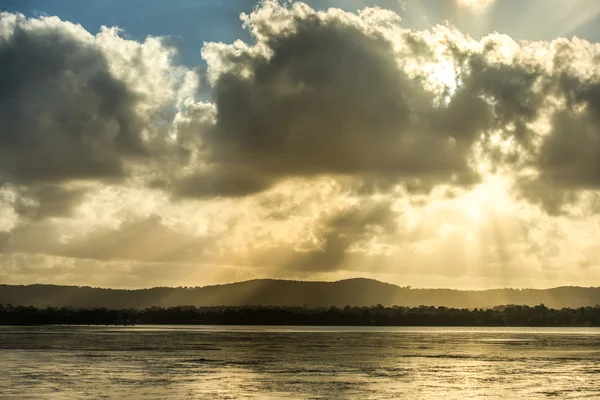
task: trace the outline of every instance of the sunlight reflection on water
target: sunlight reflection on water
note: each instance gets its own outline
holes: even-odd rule
[[[567,398],[600,397],[600,328],[461,328],[283,327],[137,326],[133,327],[0,327],[0,398],[157,398],[364,398],[368,399],[391,398],[533,398],[554,397]]]

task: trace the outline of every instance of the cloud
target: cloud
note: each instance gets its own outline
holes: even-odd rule
[[[17,201],[15,205],[15,211],[22,216],[36,220],[51,217],[67,217],[71,216],[75,207],[83,202],[85,191],[83,188],[70,188],[57,185],[47,185],[41,185],[27,186],[17,191],[18,195]]]
[[[0,253],[12,254],[19,253],[41,254],[68,258],[104,261],[133,262],[151,262],[192,263],[203,258],[204,248],[213,244],[214,239],[192,234],[186,234],[184,230],[166,226],[160,217],[154,215],[146,218],[139,218],[123,221],[118,228],[101,228],[85,234],[75,236],[66,234],[67,230],[63,228],[62,233],[54,223],[42,221],[17,227],[11,232],[0,237]]]
[[[204,280],[212,282],[225,283],[244,279],[244,270],[238,267],[234,268],[224,267],[216,268],[211,265],[204,265],[180,263],[163,263],[107,261],[88,259],[81,259],[35,254],[18,253],[16,254],[0,254],[0,280],[5,284],[30,284],[34,282],[43,282],[47,284],[72,285],[73,283],[98,287],[122,288],[126,289],[137,288],[146,288],[150,286],[192,286],[193,282]]]
[[[243,19],[257,41],[253,46],[206,44],[203,51],[212,83],[216,117],[214,126],[200,133],[206,150],[206,161],[217,182],[227,178],[239,189],[238,195],[261,191],[281,179],[297,176],[311,177],[326,174],[395,179],[416,178],[439,183],[470,174],[466,158],[469,147],[477,136],[477,123],[456,117],[455,106],[435,106],[435,94],[425,89],[416,77],[411,77],[400,67],[394,44],[380,28],[392,22],[388,13],[367,13],[359,17],[333,10],[320,14],[301,4],[285,8],[266,1],[263,6]],[[209,196],[218,194],[219,187],[203,173],[184,182],[190,193]],[[223,186],[222,194],[227,195],[233,191]]]
[[[532,168],[532,174],[519,178],[519,187],[523,195],[531,201],[540,203],[551,215],[561,213],[564,206],[577,201],[580,192],[600,189],[600,175],[598,175],[598,160],[600,156],[600,115],[597,111],[600,106],[600,76],[595,72],[593,66],[600,53],[598,45],[575,39],[571,41],[560,39],[549,45],[544,57],[552,61],[541,77],[541,87],[545,88],[543,102],[538,104],[536,114],[542,122],[530,124],[529,137],[538,144],[528,148],[523,157],[529,161],[521,166]],[[534,118],[528,122],[536,122]]]
[[[210,238],[186,234],[181,230],[166,226],[159,216],[152,216],[147,218],[123,222],[117,230],[109,230],[99,231],[83,237],[76,237],[64,244],[57,244],[53,253],[59,256],[110,261],[168,262],[192,262],[202,258],[204,248],[211,242]]]
[[[192,96],[197,84],[194,73],[172,64],[174,50],[158,39],[148,38],[144,44],[121,39],[117,29],[104,28],[95,37],[81,27],[54,17],[28,18],[18,14],[0,13],[0,74],[3,80],[0,89],[0,182],[18,186],[22,197],[19,208],[22,213],[39,218],[69,214],[80,198],[82,190],[65,189],[65,185],[81,181],[122,181],[131,175],[134,165],[149,163],[175,150],[169,143],[168,134],[178,109],[188,96]]]
[[[135,95],[110,73],[107,60],[94,43],[94,38],[80,27],[52,18],[28,20],[18,15],[2,14],[0,50],[0,74],[3,78],[0,94],[0,168],[4,179],[27,182],[52,182],[75,178],[93,178],[120,177],[125,173],[121,155],[143,155],[145,151],[139,132],[140,122],[134,113]]]
[[[573,81],[564,79],[563,90],[567,98],[567,103],[565,107],[554,114],[552,120],[552,127],[549,135],[542,142],[538,163],[541,173],[541,179],[561,187],[572,188],[586,188],[599,189],[600,182],[600,111],[600,81],[592,82]]]
[[[600,257],[590,238],[596,237],[600,176],[600,106],[599,45],[574,38],[543,42],[519,42],[499,33],[475,40],[448,24],[421,31],[407,29],[396,14],[375,7],[355,14],[333,9],[318,12],[303,4],[264,1],[241,20],[253,37],[252,43],[206,43],[201,51],[207,67],[201,100],[197,92],[204,75],[174,62],[176,51],[164,38],[149,37],[142,42],[124,39],[118,28],[102,28],[95,36],[76,25],[52,17],[32,18],[4,13],[0,16],[0,105],[0,260],[0,275],[19,281],[56,273],[60,282],[86,282],[85,268],[96,268],[93,279],[112,284],[118,280],[100,277],[108,273],[138,286],[166,281],[159,276],[171,267],[187,274],[197,270],[209,276],[330,278],[353,275],[410,277],[420,284],[472,278],[508,284],[538,277],[558,282],[560,276],[575,282],[576,273],[564,265],[581,266],[582,275],[593,277]]]
[[[310,178],[326,175],[355,179],[358,187],[387,191],[397,183],[413,190],[430,190],[436,185],[472,185],[483,177],[476,157],[487,159],[490,170],[532,168],[537,175],[523,179],[520,186],[523,196],[537,202],[541,196],[559,198],[565,196],[531,192],[535,188],[578,190],[594,187],[594,153],[596,78],[588,76],[596,49],[587,42],[559,40],[554,43],[518,43],[498,33],[476,41],[449,27],[438,26],[426,32],[404,29],[397,14],[382,9],[366,9],[356,15],[338,10],[316,11],[301,3],[285,6],[267,0],[242,20],[255,39],[253,45],[207,43],[201,52],[207,64],[212,100],[195,103],[199,77],[192,71],[173,64],[174,49],[161,38],[149,38],[143,43],[122,39],[116,28],[103,28],[95,37],[78,26],[50,17],[35,19],[3,13],[1,56],[4,76],[16,75],[0,91],[3,154],[0,171],[3,181],[60,191],[63,183],[75,180],[126,179],[135,173],[137,181],[187,198],[239,197],[262,192],[282,181],[297,177]],[[538,129],[541,118],[549,119],[549,134],[545,136]],[[512,142],[512,147],[501,149],[491,143],[498,138]],[[578,67],[569,69],[569,60],[578,58]]]
[[[345,209],[333,212],[329,215],[323,215],[315,228],[316,233],[319,237],[316,248],[305,251],[297,252],[285,266],[287,268],[304,272],[334,271],[345,267],[344,263],[354,248],[367,245],[381,236],[398,234],[398,215],[391,207],[391,203],[366,201]]]
[[[212,109],[202,104],[182,114],[181,137],[196,144],[199,166],[171,185],[180,195],[196,197],[241,196],[261,192],[286,178],[328,176],[356,178],[359,187],[384,188],[399,184],[417,191],[443,184],[470,186],[482,178],[481,159],[487,163],[488,172],[534,169],[538,180],[569,181],[578,191],[587,185],[557,168],[558,159],[551,151],[566,126],[578,126],[577,136],[594,129],[595,116],[576,114],[574,110],[595,101],[593,85],[589,87],[595,48],[585,41],[561,39],[551,43],[516,42],[505,35],[493,34],[476,41],[451,27],[437,26],[428,31],[413,31],[403,28],[397,15],[380,9],[366,9],[357,15],[333,9],[320,13],[299,2],[287,7],[268,0],[242,20],[255,39],[254,45],[207,43],[203,49],[214,101]],[[595,159],[586,140],[578,140],[572,154],[584,151],[573,165]],[[535,186],[528,177],[521,186],[523,195],[537,202],[528,192]],[[581,65],[571,72],[568,66],[576,55]],[[551,132],[546,137],[540,127],[546,118]],[[564,101],[569,112],[556,105]],[[582,170],[572,172],[583,179]],[[589,172],[592,165],[580,165]]]

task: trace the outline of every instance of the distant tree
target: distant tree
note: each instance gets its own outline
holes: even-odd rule
[[[542,305],[531,307],[510,305],[491,309],[462,309],[426,306],[414,307],[384,307],[380,305],[372,307],[355,307],[347,306],[342,309],[337,307],[319,308],[289,307],[202,307],[185,306],[167,308],[155,307],[140,309],[113,309],[101,308],[87,309],[49,308],[41,309],[29,307],[7,305],[0,308],[0,324],[34,325],[39,324],[96,324],[103,325],[126,324],[248,324],[271,325],[338,325],[429,326],[433,325],[446,326],[600,326],[600,307],[591,307],[551,309]]]

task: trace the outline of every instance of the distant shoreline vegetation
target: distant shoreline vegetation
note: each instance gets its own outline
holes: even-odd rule
[[[461,309],[429,306],[411,307],[384,307],[380,305],[369,307],[346,307],[342,308],[274,307],[259,306],[253,307],[205,307],[185,306],[165,308],[155,307],[143,309],[108,309],[104,308],[84,309],[62,308],[41,308],[6,305],[0,305],[0,325],[126,325],[149,324],[192,325],[305,325],[328,326],[497,326],[572,327],[600,326],[600,306],[591,307],[551,309],[542,304],[534,307],[524,306],[499,306],[492,309]]]

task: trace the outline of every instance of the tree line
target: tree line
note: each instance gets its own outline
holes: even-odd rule
[[[566,326],[600,326],[600,306],[591,307],[551,309],[542,304],[534,307],[524,306],[501,306],[490,309],[461,309],[429,306],[411,307],[384,307],[380,305],[369,307],[319,308],[297,307],[206,307],[185,306],[165,308],[155,307],[143,309],[111,309],[101,308],[85,309],[63,308],[41,308],[6,305],[0,305],[0,325],[103,325],[172,324],[243,325],[279,325],[372,326],[547,326],[555,327]]]

